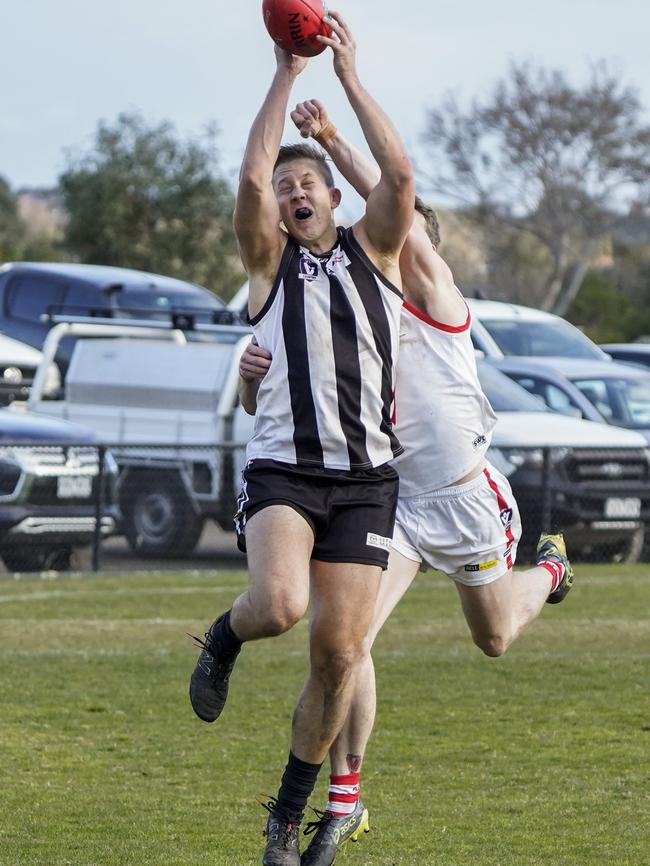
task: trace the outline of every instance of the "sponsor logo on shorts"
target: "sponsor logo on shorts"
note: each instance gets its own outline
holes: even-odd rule
[[[366,545],[390,551],[392,540],[391,538],[384,537],[374,533],[368,532],[367,534]]]
[[[487,562],[467,565],[463,568],[465,572],[478,572],[486,570],[492,568],[498,564],[498,560],[492,560]]]
[[[302,256],[300,260],[299,267],[300,269],[299,278],[310,281],[316,279],[318,272],[318,265],[306,256]]]
[[[513,508],[506,507],[500,511],[500,518],[503,525],[505,527],[509,526],[512,522],[513,518]]]
[[[481,445],[485,444],[487,441],[486,436],[482,434],[481,434],[475,438],[472,443],[473,447],[477,448]]]

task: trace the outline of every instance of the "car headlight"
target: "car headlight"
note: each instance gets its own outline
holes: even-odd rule
[[[4,369],[3,373],[3,377],[6,382],[14,385],[18,385],[22,382],[24,377],[21,369],[17,367],[12,365]]]
[[[544,448],[502,448],[501,450],[505,459],[516,468],[524,468],[537,470],[541,471],[544,466]],[[549,465],[554,466],[564,461],[569,454],[571,449],[567,447],[548,447]]]
[[[13,494],[19,482],[22,472],[21,467],[17,461],[11,449],[4,448],[0,448],[0,496],[9,496]]]
[[[543,467],[544,461],[544,454],[543,449],[539,448],[526,449],[520,448],[503,448],[501,450],[505,459],[517,469],[522,467],[539,470]]]

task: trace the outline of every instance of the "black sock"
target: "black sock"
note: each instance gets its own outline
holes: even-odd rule
[[[302,815],[308,800],[315,786],[320,769],[323,764],[313,764],[302,761],[291,752],[283,776],[277,799],[278,805],[284,810]]]
[[[242,644],[230,625],[230,619],[231,611],[229,610],[216,620],[210,631],[226,652],[236,652],[241,648]]]

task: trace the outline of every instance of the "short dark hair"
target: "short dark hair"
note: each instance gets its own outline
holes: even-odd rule
[[[281,165],[288,162],[296,160],[309,160],[315,163],[318,171],[324,180],[329,189],[333,189],[335,186],[334,178],[326,157],[322,150],[313,145],[305,143],[300,144],[284,145],[280,147],[278,156],[274,165],[274,172]]]
[[[437,215],[434,209],[424,203],[422,199],[416,195],[414,209],[421,214],[425,220],[427,234],[433,245],[437,247],[440,245],[440,229]]]

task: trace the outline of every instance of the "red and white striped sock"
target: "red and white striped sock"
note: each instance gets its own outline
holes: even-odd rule
[[[550,592],[554,592],[560,584],[565,574],[565,565],[554,560],[544,560],[536,564],[548,571],[551,575],[552,581]]]
[[[360,784],[360,772],[341,775],[331,774],[330,779],[328,793],[328,802],[326,807],[326,811],[331,814],[337,816],[342,816],[350,814],[354,811],[359,798]]]

